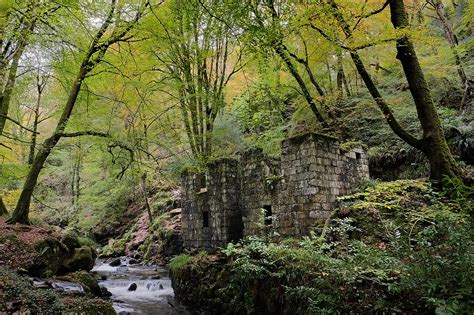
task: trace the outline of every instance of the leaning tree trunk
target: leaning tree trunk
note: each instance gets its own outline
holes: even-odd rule
[[[123,39],[139,20],[143,13],[140,9],[136,14],[134,19],[128,22],[122,28],[116,27],[105,41],[103,38],[105,33],[113,21],[116,5],[116,0],[111,0],[110,10],[105,20],[93,39],[79,70],[76,79],[73,84],[61,116],[58,121],[56,128],[52,136],[46,139],[42,146],[38,151],[34,159],[24,185],[16,207],[12,216],[7,222],[11,224],[18,223],[29,224],[29,211],[32,195],[40,173],[46,161],[52,150],[63,136],[65,136],[64,132],[77,100],[82,85],[88,73],[94,69],[102,60],[109,47],[114,44]],[[143,0],[144,5],[142,9],[144,9],[149,5],[148,1]],[[75,135],[94,135],[94,133],[78,133]]]
[[[39,150],[35,157],[28,174],[26,179],[19,199],[11,218],[6,222],[10,223],[14,223],[29,224],[29,212],[32,195],[42,168],[43,168],[44,164],[52,149],[56,144],[59,141],[60,137],[52,136],[45,141],[43,145]]]
[[[450,151],[445,138],[442,126],[431,95],[430,89],[426,81],[414,48],[413,44],[407,35],[405,35],[397,40],[397,58],[401,63],[414,101],[416,106],[418,117],[423,130],[423,137],[421,141],[421,149],[427,157],[430,163],[431,175],[431,179],[440,182],[442,181],[444,176],[455,177],[460,177],[461,173],[458,165],[454,159]],[[390,2],[391,20],[393,25],[397,30],[409,27],[408,19],[403,0],[393,0]]]
[[[410,88],[416,107],[419,120],[423,130],[423,135],[422,139],[417,139],[403,128],[397,121],[387,103],[379,92],[372,79],[365,67],[360,57],[356,51],[350,51],[351,57],[368,90],[383,113],[387,122],[391,128],[399,137],[412,146],[422,151],[426,156],[430,163],[431,179],[441,184],[445,176],[452,177],[461,177],[461,172],[448,147],[438,115],[427,83],[420,65],[413,44],[406,35],[397,40],[397,57],[401,63]],[[403,0],[390,0],[391,20],[395,28],[405,28],[409,26],[407,13],[406,13]],[[345,20],[340,12],[336,3],[334,0],[327,0],[333,9],[333,12],[342,29],[347,37],[352,36],[352,30]]]
[[[275,44],[274,48],[275,52],[279,55],[286,65],[288,69],[298,84],[301,89],[303,95],[305,99],[321,125],[325,129],[329,131],[330,127],[326,120],[323,116],[318,108],[305,83],[298,71],[295,65],[291,61],[290,57],[284,49],[281,44]]]
[[[0,197],[0,217],[5,216],[9,215],[8,214],[7,208],[6,207],[3,201],[2,197]]]

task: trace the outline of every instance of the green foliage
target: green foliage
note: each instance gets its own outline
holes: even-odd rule
[[[64,310],[64,306],[58,298],[57,294],[53,291],[48,289],[42,290],[35,289],[26,277],[19,276],[18,274],[5,268],[0,268],[0,290],[2,291],[2,295],[0,299],[0,311],[8,313],[7,304],[10,301],[16,301],[21,297],[21,303],[25,305],[27,309],[34,313],[52,312],[56,312],[60,313]]]
[[[270,82],[261,82],[261,83],[253,85],[244,93],[234,99],[232,112],[245,134],[244,144],[248,148],[254,147],[263,149],[264,152],[272,156],[280,156],[279,144],[285,137],[284,127],[285,117],[289,113],[288,103],[289,95],[285,95],[285,90],[278,90],[273,88]]]
[[[261,313],[283,313],[287,312],[311,314],[356,313],[440,313],[451,314],[466,313],[471,309],[474,254],[470,217],[463,211],[462,205],[470,200],[455,201],[446,199],[432,189],[428,182],[418,181],[398,181],[373,185],[364,192],[340,199],[341,205],[321,234],[314,233],[300,240],[286,240],[277,244],[258,237],[250,237],[237,244],[230,244],[221,252],[229,258],[227,264],[218,269],[204,258],[196,258],[191,268],[196,272],[188,273],[185,265],[178,282],[195,281],[192,289],[207,297],[205,306],[214,307],[213,311],[233,314],[234,309],[246,314]],[[203,274],[209,282],[202,286],[198,283]],[[218,301],[226,301],[223,307]],[[192,260],[188,255],[186,261]]]
[[[170,271],[174,274],[179,274],[181,270],[185,268],[187,266],[192,262],[193,258],[192,256],[186,254],[182,254],[171,259],[170,264],[169,262]]]
[[[114,240],[116,239],[111,239],[105,247],[104,245],[103,251],[103,255],[107,257],[107,256],[116,257],[121,256],[125,254],[126,240],[127,239],[122,239]]]
[[[345,152],[351,151],[353,149],[359,147],[364,147],[362,148],[366,149],[368,148],[360,141],[349,141],[340,144],[340,149]]]

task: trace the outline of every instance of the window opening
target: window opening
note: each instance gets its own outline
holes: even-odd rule
[[[205,228],[209,227],[209,212],[207,211],[203,211],[202,215],[203,227]]]
[[[271,226],[272,224],[273,215],[272,212],[272,206],[270,205],[265,205],[264,207],[263,205],[264,213],[264,222],[265,226]]]

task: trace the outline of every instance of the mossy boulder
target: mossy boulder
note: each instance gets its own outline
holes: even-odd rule
[[[34,245],[34,248],[38,254],[34,259],[32,265],[28,269],[30,275],[39,276],[51,274],[56,274],[60,270],[65,258],[69,256],[69,249],[56,238],[49,238],[39,242]]]
[[[70,259],[66,260],[63,266],[63,270],[67,272],[74,271],[79,271],[81,270],[86,271],[90,271],[94,266],[96,255],[94,248],[87,246],[83,246],[85,247],[76,248],[73,255]]]
[[[79,284],[83,287],[85,291],[99,297],[102,296],[101,290],[98,283],[96,278],[88,272],[84,271],[80,271],[72,273],[57,278],[58,280],[67,281]]]
[[[103,249],[103,254],[102,252],[101,256],[108,257],[117,257],[125,255],[126,241],[125,239],[120,239],[114,240],[116,239],[110,239],[108,243]]]
[[[68,248],[71,253],[75,253],[74,252],[75,249],[80,247],[81,246],[78,234],[72,231],[66,231],[61,239],[61,242]]]

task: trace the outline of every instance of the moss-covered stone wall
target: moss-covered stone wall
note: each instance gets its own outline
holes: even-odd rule
[[[369,177],[367,155],[362,147],[341,148],[337,139],[323,135],[310,133],[287,139],[282,142],[282,155],[280,160],[268,157],[258,150],[253,150],[243,153],[239,160],[223,159],[209,164],[206,173],[186,173],[182,180],[183,200],[182,233],[185,247],[210,249],[225,246],[228,242],[250,235],[258,235],[271,231],[277,232],[280,236],[295,236],[307,234],[317,221],[324,221],[330,214],[335,205],[336,197],[350,193],[363,179]]]

